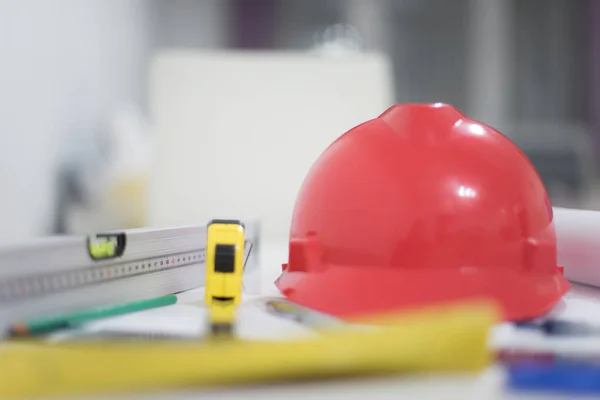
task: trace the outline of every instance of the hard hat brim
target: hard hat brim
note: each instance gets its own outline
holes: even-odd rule
[[[570,284],[558,269],[552,274],[542,274],[524,273],[509,269],[468,267],[457,269],[402,269],[390,267],[376,267],[328,265],[322,270],[317,272],[284,271],[276,281],[276,285],[283,295],[293,302],[323,312],[346,319],[358,319],[376,314],[440,304],[449,302],[475,300],[493,301],[499,306],[502,320],[515,321],[536,318],[546,313],[561,300],[562,296],[569,290]]]

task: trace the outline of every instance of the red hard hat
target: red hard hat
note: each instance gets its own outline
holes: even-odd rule
[[[343,135],[327,148],[310,170],[301,188],[295,206],[290,234],[289,259],[276,283],[281,292],[293,302],[341,317],[357,317],[405,308],[431,305],[442,302],[481,299],[495,300],[503,312],[504,319],[517,320],[537,317],[549,310],[570,287],[557,263],[555,231],[551,204],[546,190],[536,170],[524,153],[508,138],[493,128],[467,118],[456,109],[446,104],[404,104],[391,107],[380,116],[356,127]]]

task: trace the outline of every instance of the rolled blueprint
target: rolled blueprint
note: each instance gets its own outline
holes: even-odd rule
[[[600,287],[600,211],[585,210],[553,207],[557,236],[557,248],[558,264],[564,267],[565,277],[571,281]]]

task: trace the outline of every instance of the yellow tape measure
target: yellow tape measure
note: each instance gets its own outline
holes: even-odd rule
[[[489,329],[497,320],[496,309],[488,304],[460,305],[401,315],[393,318],[393,324],[387,327],[364,330],[346,330],[328,331],[317,338],[288,341],[258,342],[229,341],[136,343],[68,344],[57,345],[25,342],[7,343],[0,347],[0,398],[25,398],[40,396],[118,394],[194,386],[198,387],[281,381],[351,375],[367,375],[409,372],[448,371],[479,371],[491,361],[491,354],[487,346]]]
[[[236,316],[236,310],[241,301],[242,293],[242,282],[245,263],[244,259],[245,237],[245,226],[240,220],[211,220],[207,226],[206,263],[205,302],[209,309],[211,331],[215,334],[224,334],[228,335],[233,333]]]

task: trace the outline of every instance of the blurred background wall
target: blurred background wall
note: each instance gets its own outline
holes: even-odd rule
[[[60,157],[66,149],[85,141],[92,135],[102,130],[112,107],[123,101],[138,103],[144,103],[145,82],[143,76],[151,48],[151,33],[149,6],[146,2],[137,0],[47,1],[26,0],[20,1],[0,0],[0,141],[3,155],[0,162],[1,205],[0,210],[0,240],[4,242],[49,232],[52,228],[57,196],[56,178]]]
[[[3,242],[52,233],[65,233],[76,229],[64,225],[65,204],[75,204],[94,194],[94,181],[101,190],[110,183],[100,177],[107,168],[106,137],[115,136],[148,118],[148,68],[153,55],[165,49],[251,50],[308,52],[317,48],[329,53],[375,51],[385,54],[393,65],[395,102],[449,102],[473,117],[500,129],[522,146],[540,171],[555,205],[599,208],[596,180],[600,140],[600,1],[589,0],[166,0],[0,0],[0,127],[3,154],[0,165],[0,238]],[[128,127],[110,122],[124,109],[138,112]],[[69,179],[66,164],[73,170],[88,170],[87,178]],[[77,230],[95,229],[97,225],[82,223]]]

